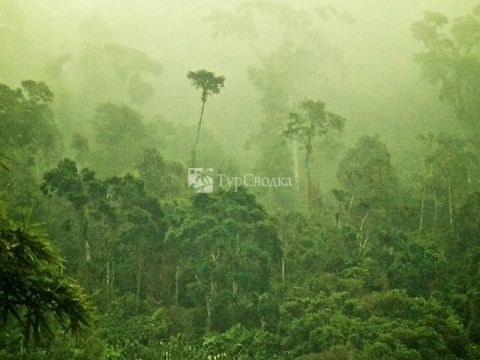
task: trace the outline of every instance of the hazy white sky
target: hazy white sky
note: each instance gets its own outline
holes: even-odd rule
[[[231,38],[223,39],[212,39],[212,27],[204,18],[216,9],[233,10],[244,0],[62,0],[18,0],[36,21],[29,22],[29,36],[37,40],[32,42],[39,52],[79,47],[78,24],[92,16],[99,16],[108,24],[117,43],[143,50],[163,64],[163,72],[155,84],[157,91],[149,107],[143,111],[148,114],[159,113],[172,122],[187,124],[194,123],[197,117],[199,101],[198,94],[190,85],[186,78],[187,71],[206,68],[227,77],[225,89],[209,103],[205,129],[223,134],[226,143],[239,147],[249,139],[258,126],[261,116],[258,104],[258,95],[248,80],[246,67],[257,64],[256,54],[246,42]],[[291,0],[286,2],[297,8],[309,10],[332,4],[340,11],[347,11],[357,20],[352,26],[336,21],[326,22],[322,28],[329,40],[343,53],[346,72],[333,74],[328,80],[318,79],[319,85],[309,95],[326,101],[330,108],[346,116],[348,120],[348,131],[356,133],[362,129],[383,131],[387,141],[396,142],[399,134],[413,126],[421,126],[425,120],[422,113],[438,113],[438,117],[449,117],[438,104],[438,109],[432,108],[436,98],[433,88],[420,79],[418,68],[412,59],[419,46],[412,38],[410,28],[413,21],[420,20],[425,10],[442,11],[453,17],[470,12],[477,0],[338,0],[332,1],[312,0]],[[261,47],[275,44],[274,36],[264,27],[261,34],[266,41],[259,43],[259,51],[268,54],[269,50]],[[27,69],[18,69],[18,78],[29,77]]]

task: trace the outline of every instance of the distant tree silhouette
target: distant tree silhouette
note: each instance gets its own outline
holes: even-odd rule
[[[202,106],[195,139],[191,154],[192,158],[192,166],[195,166],[196,162],[196,156],[199,139],[200,131],[205,109],[205,105],[208,97],[214,94],[218,94],[223,86],[224,88],[225,77],[221,76],[217,76],[212,72],[205,70],[199,70],[195,72],[189,71],[186,77],[191,80],[194,87],[202,90],[202,97],[201,95]]]

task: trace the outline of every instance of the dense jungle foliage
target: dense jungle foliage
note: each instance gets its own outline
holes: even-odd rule
[[[54,45],[38,37],[51,9],[26,10],[26,2],[0,0],[0,269],[0,359],[57,360],[148,360],[243,359],[349,360],[480,359],[480,39],[480,6],[458,17],[429,10],[405,29],[416,49],[405,56],[419,76],[402,88],[396,88],[388,106],[373,86],[349,93],[335,92],[331,79],[349,65],[334,37],[322,36],[324,28],[355,26],[355,8],[344,12],[333,7],[304,9],[288,3],[265,1],[244,2],[228,10],[210,11],[202,25],[216,36],[247,47],[252,60],[244,70],[254,102],[237,88],[245,86],[230,68],[192,67],[170,76],[160,90],[156,85],[169,70],[156,57],[129,45],[119,45],[103,17],[92,16],[78,25],[79,45]],[[186,185],[189,168],[213,168],[215,173],[292,178],[292,186],[243,186],[226,189],[214,184],[214,192],[197,193]],[[273,27],[279,31],[264,44],[257,38]],[[167,111],[176,106],[186,121],[182,123]],[[230,120],[235,131],[229,136],[221,124]],[[212,173],[205,172],[197,178],[207,186]],[[374,121],[391,110],[385,119],[399,119],[397,123]],[[67,6],[49,0],[62,15]],[[417,88],[432,95],[427,100],[416,93]],[[408,104],[412,96],[429,105]],[[155,99],[166,98],[164,112]],[[396,77],[380,79],[390,87]],[[358,105],[370,95],[367,109]],[[22,64],[40,62],[36,70]],[[234,98],[238,106],[221,103]],[[247,139],[239,147],[236,138]],[[25,76],[17,81],[13,73]]]

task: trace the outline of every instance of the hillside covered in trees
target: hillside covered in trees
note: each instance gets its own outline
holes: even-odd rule
[[[379,0],[326,2],[304,1],[161,1],[0,0],[0,360],[281,360],[389,360],[480,359],[480,4],[470,1],[383,2]]]

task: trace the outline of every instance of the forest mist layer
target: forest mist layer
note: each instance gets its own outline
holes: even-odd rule
[[[480,359],[480,145],[480,4],[475,0],[361,1],[265,0],[199,1],[117,0],[0,0],[0,330],[0,359],[456,359]],[[218,176],[269,179],[270,184],[254,183],[228,188],[218,185]]]
[[[300,30],[292,29],[285,18],[271,10],[258,11],[254,18],[257,36],[250,39],[240,29],[231,36],[217,35],[214,18],[219,15],[233,15],[242,2],[203,1],[199,3],[178,0],[174,5],[165,2],[120,0],[112,8],[111,1],[48,1],[18,2],[4,1],[2,48],[5,54],[0,75],[0,81],[13,86],[28,78],[46,81],[57,96],[55,102],[62,106],[61,92],[68,92],[87,117],[96,103],[115,100],[124,101],[116,83],[106,76],[102,85],[95,83],[97,74],[106,60],[98,58],[99,64],[80,64],[89,46],[100,46],[111,43],[143,51],[161,64],[162,70],[151,82],[155,92],[141,108],[147,117],[160,116],[167,121],[189,126],[195,121],[197,102],[194,91],[184,79],[187,70],[202,68],[214,69],[228,78],[229,83],[216,106],[211,108],[206,129],[216,132],[226,152],[232,157],[242,159],[241,165],[248,168],[255,156],[255,150],[246,153],[244,146],[258,130],[262,111],[258,103],[261,94],[249,78],[248,67],[260,67],[261,60],[273,53],[286,38],[293,42],[300,41]],[[309,59],[292,60],[283,64],[282,72],[293,72],[298,82],[292,81],[288,102],[291,106],[307,97],[318,96],[337,111],[350,119],[348,141],[353,141],[359,133],[378,132],[399,156],[410,148],[412,131],[419,133],[429,130],[433,124],[453,127],[447,110],[438,103],[435,89],[422,81],[413,59],[420,46],[411,36],[410,26],[428,10],[446,13],[453,17],[470,12],[476,1],[421,1],[412,2],[340,1],[334,4],[339,14],[348,14],[345,19],[322,10],[326,16],[319,16],[320,9],[328,8],[329,3],[300,1],[277,7],[299,12],[317,24],[309,28],[316,31],[332,49],[311,60],[328,62],[319,66],[304,67],[302,62]],[[55,63],[62,68],[61,75],[50,70]],[[75,123],[84,122],[80,116]]]

